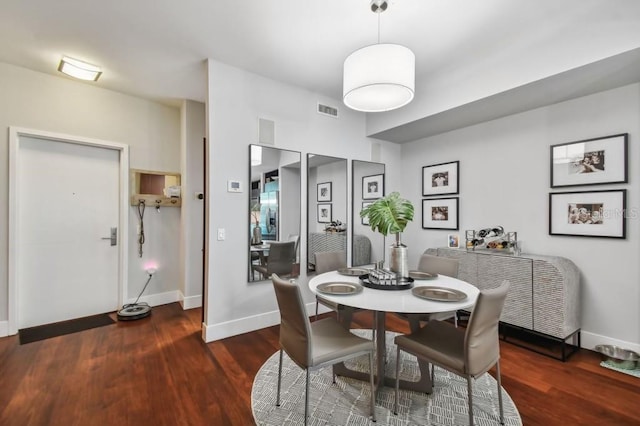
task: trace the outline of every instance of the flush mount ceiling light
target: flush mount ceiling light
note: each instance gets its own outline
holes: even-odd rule
[[[411,50],[398,44],[380,43],[380,14],[387,9],[388,5],[386,0],[371,0],[371,10],[378,15],[378,43],[358,50],[349,55],[344,62],[343,85],[343,100],[346,106],[355,110],[367,112],[379,112],[392,110],[408,104],[414,98],[415,82],[415,55]]]
[[[100,67],[69,57],[63,56],[59,64],[58,69],[61,72],[75,78],[91,81],[97,81],[102,73]]]

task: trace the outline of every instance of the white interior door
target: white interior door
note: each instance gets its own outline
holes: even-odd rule
[[[21,136],[18,166],[19,185],[17,201],[18,227],[17,255],[18,329],[117,310],[119,298],[119,251],[117,245],[111,245],[110,229],[119,227],[120,158],[118,150],[25,136]],[[117,228],[118,239],[122,235]]]

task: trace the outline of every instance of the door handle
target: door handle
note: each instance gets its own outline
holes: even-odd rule
[[[117,227],[111,227],[110,230],[110,236],[108,237],[103,237],[100,239],[105,240],[110,240],[110,245],[113,246],[117,245]]]

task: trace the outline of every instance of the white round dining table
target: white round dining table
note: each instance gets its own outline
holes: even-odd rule
[[[386,351],[385,334],[386,330],[385,321],[385,313],[420,314],[450,312],[473,307],[479,294],[479,289],[471,284],[459,279],[442,275],[438,275],[436,279],[422,280],[414,280],[413,288],[424,286],[434,286],[461,291],[467,295],[465,299],[458,301],[441,301],[425,299],[414,295],[411,289],[395,290],[381,290],[362,286],[362,291],[352,294],[329,294],[318,291],[317,286],[326,283],[354,283],[362,285],[358,276],[343,275],[337,271],[331,271],[316,276],[310,279],[308,283],[309,289],[315,294],[327,300],[346,306],[374,311],[376,313],[375,318],[377,366],[376,379],[377,388],[385,384],[391,386],[395,386],[395,378],[384,377]],[[400,387],[407,389],[430,393],[432,386],[428,372],[428,364],[419,361],[421,376],[419,382],[400,381]],[[348,368],[342,363],[334,366],[334,374],[368,380],[368,374],[354,371]],[[350,317],[348,314],[345,326],[349,327]]]

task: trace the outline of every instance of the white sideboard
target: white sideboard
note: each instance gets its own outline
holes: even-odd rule
[[[464,249],[437,248],[427,249],[425,253],[460,260],[458,278],[477,286],[480,290],[497,287],[504,280],[509,280],[511,284],[501,318],[501,322],[528,330],[563,341],[577,335],[579,340],[580,322],[580,272],[573,262],[563,257],[526,254],[518,256],[486,251],[468,251]]]

